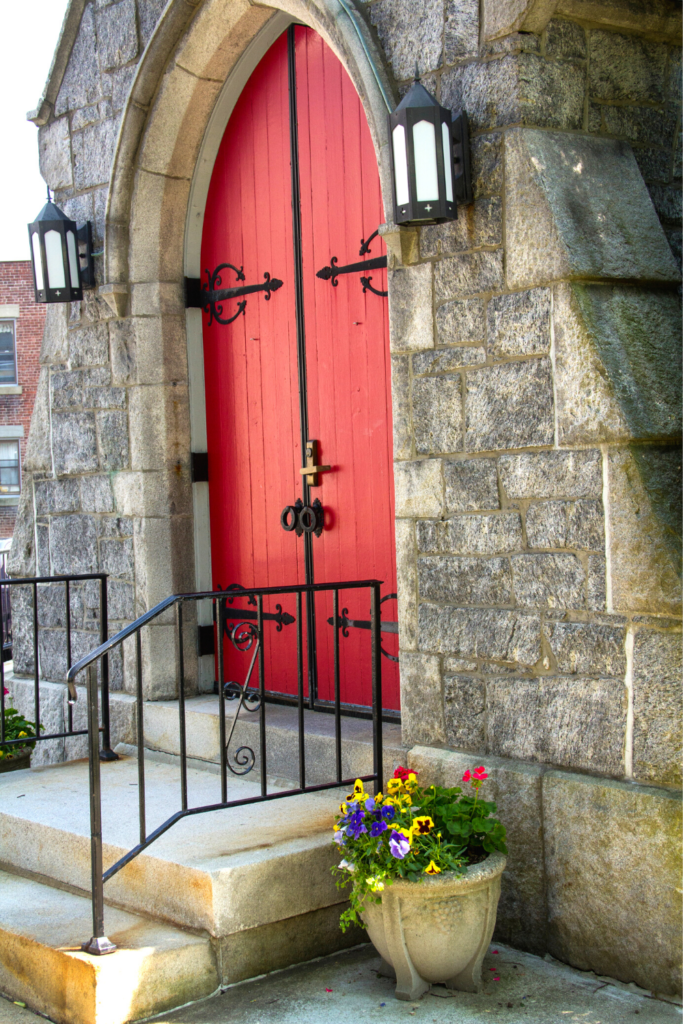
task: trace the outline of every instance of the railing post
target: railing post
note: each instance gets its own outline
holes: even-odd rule
[[[88,665],[87,676],[88,746],[89,758],[90,808],[91,840],[91,883],[93,926],[93,935],[89,941],[82,946],[83,951],[96,955],[103,955],[113,952],[117,947],[104,935],[103,867],[102,844],[99,730],[97,672],[95,663]]]
[[[375,793],[381,792],[383,785],[383,754],[382,731],[382,687],[381,676],[380,591],[379,584],[373,584],[371,590],[371,649],[372,671],[372,697],[374,773],[376,777],[375,786]]]
[[[104,654],[101,660],[102,717],[102,724],[103,728],[102,743],[99,756],[101,760],[106,761],[118,760],[118,755],[111,749],[110,730],[109,685],[109,667],[108,654]],[[103,574],[100,579],[100,605],[101,643],[105,643],[108,638],[108,612],[107,589],[107,575]]]

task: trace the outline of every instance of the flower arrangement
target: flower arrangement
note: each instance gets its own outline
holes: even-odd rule
[[[446,871],[464,874],[468,865],[479,862],[495,851],[506,853],[504,826],[494,817],[496,804],[479,799],[479,789],[488,776],[483,765],[464,773],[462,782],[469,783],[472,792],[463,793],[460,787],[419,786],[416,773],[399,766],[388,783],[386,796],[379,793],[373,797],[365,793],[362,780],[356,780],[353,792],[341,806],[334,828],[334,841],[344,852],[345,858],[331,870],[339,876],[337,884],[340,889],[352,880],[349,908],[342,914],[340,922],[343,931],[353,924],[363,924],[361,915],[365,902],[380,903],[383,888],[399,878],[419,883],[426,875],[436,875]]]
[[[19,745],[0,744],[0,760],[10,760],[24,753],[26,749],[33,749],[35,745],[35,739],[31,740],[36,737],[35,724],[29,721],[12,707],[6,706],[4,710],[4,733],[6,741],[26,738],[26,743]],[[5,697],[9,694],[8,688],[4,688]]]

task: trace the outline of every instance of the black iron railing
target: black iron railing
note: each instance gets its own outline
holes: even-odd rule
[[[42,732],[40,692],[41,675],[40,664],[40,633],[39,588],[64,584],[64,630],[65,660],[68,670],[72,664],[72,633],[71,584],[99,580],[99,608],[100,640],[102,645],[108,638],[107,573],[96,573],[17,578],[0,578],[0,603],[3,614],[3,646],[5,639],[4,619],[6,607],[11,608],[10,591],[12,587],[30,587],[32,600],[32,634],[31,638],[34,694],[33,719],[36,735],[31,738],[31,743],[70,738],[89,735],[87,729],[74,729],[72,704],[68,705],[66,731],[56,733]],[[109,689],[109,658],[105,655],[101,660],[101,698],[102,744],[99,756],[103,760],[117,760],[117,755],[111,750],[110,737]],[[21,747],[26,745],[26,738],[5,739],[5,709],[6,705],[4,660],[0,658],[0,744],[6,747]],[[50,681],[57,681],[53,676]]]
[[[380,614],[380,581],[360,581],[240,590],[240,597],[253,598],[256,605],[256,620],[237,621],[228,632],[228,641],[251,656],[243,685],[225,679],[224,635],[229,616],[234,619],[234,609],[228,613],[225,603],[234,600],[235,592],[223,591],[174,595],[163,601],[72,666],[67,674],[71,703],[77,700],[75,680],[79,673],[87,669],[88,734],[91,830],[91,883],[94,936],[82,946],[85,951],[100,956],[116,948],[104,934],[104,883],[151,845],[173,825],[187,816],[352,785],[355,779],[342,777],[342,713],[339,633],[343,626],[339,605],[339,591],[368,589],[370,593],[370,634],[369,667],[372,686],[373,774],[358,776],[365,782],[373,782],[377,793],[382,787],[382,704]],[[131,637],[135,642],[136,712],[139,819],[139,842],[105,872],[103,868],[97,671],[96,666],[115,648]],[[150,833],[146,823],[142,630],[173,607],[176,613],[180,773],[179,807]],[[221,800],[194,808],[188,805],[187,747],[185,715],[186,686],[183,635],[183,608],[186,604],[209,599],[217,604],[219,707]],[[267,693],[264,655],[266,614],[263,600],[283,595],[295,595],[298,732],[298,787],[268,791]],[[304,722],[305,698],[303,599],[310,606],[319,592],[332,593],[334,630],[333,653],[335,742],[334,777],[327,782],[311,785],[306,782],[306,759]],[[251,747],[243,746],[236,751],[231,764],[228,751],[241,708],[259,714],[259,755],[260,795],[228,801],[228,772],[243,776],[253,768],[257,758]],[[239,699],[229,736],[226,723],[226,700]],[[256,664],[258,685],[250,686]]]

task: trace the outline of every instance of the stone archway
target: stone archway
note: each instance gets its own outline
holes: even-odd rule
[[[117,378],[128,384],[132,462],[130,472],[119,473],[114,484],[118,510],[136,521],[135,564],[137,607],[144,611],[172,592],[209,588],[208,505],[207,485],[191,483],[190,452],[206,450],[201,355],[201,325],[198,312],[184,310],[183,277],[199,275],[199,252],[206,190],[217,147],[237,96],[262,54],[291,21],[306,22],[325,39],[347,70],[363,102],[378,159],[386,209],[391,209],[385,95],[390,95],[387,81],[377,82],[381,59],[363,22],[354,27],[345,1],[323,0],[307,3],[285,0],[276,7],[257,7],[244,0],[210,0],[200,6],[178,0],[167,7],[143,56],[124,111],[111,176],[105,228],[104,284],[99,290],[116,314],[111,356]],[[150,670],[148,697],[174,696],[172,624],[150,626],[145,657]],[[207,664],[204,685],[212,685],[211,667]],[[188,635],[188,650],[194,650],[194,641]]]

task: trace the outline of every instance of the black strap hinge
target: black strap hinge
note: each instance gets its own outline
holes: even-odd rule
[[[184,277],[185,308],[202,308],[201,285],[201,280],[198,278],[192,278]]]
[[[191,452],[191,480],[193,483],[198,482],[209,482],[208,453]]]
[[[214,626],[212,625],[198,625],[198,657],[214,655],[215,651],[214,634]]]

